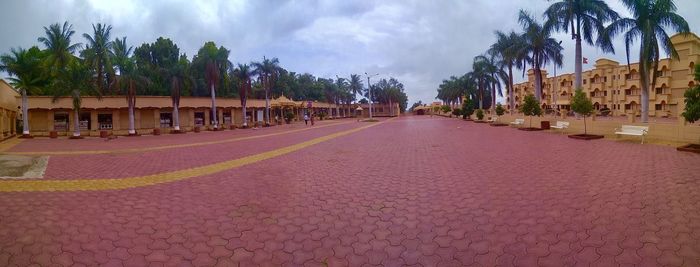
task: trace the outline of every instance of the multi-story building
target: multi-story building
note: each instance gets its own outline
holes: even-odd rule
[[[582,76],[583,82],[582,89],[592,101],[596,110],[608,108],[613,116],[626,115],[639,115],[641,108],[641,91],[639,71],[639,63],[634,63],[629,65],[608,59],[602,58],[596,61],[593,69],[583,72]],[[671,59],[667,58],[660,60],[655,88],[650,88],[649,97],[649,115],[659,117],[677,117],[681,113],[684,100],[684,91],[698,83],[694,78],[694,68],[696,63],[700,61],[700,38],[693,33],[686,35],[677,34],[670,39],[678,52],[679,59]],[[562,74],[555,77],[548,77],[548,71],[542,70],[543,89],[542,106],[547,109],[554,108],[569,110],[572,96],[575,90],[573,86],[575,77],[573,73]],[[533,70],[528,70],[528,81],[514,85],[516,108],[522,103],[523,97],[527,94],[534,94],[534,78]],[[510,99],[506,97],[506,104],[509,108]]]

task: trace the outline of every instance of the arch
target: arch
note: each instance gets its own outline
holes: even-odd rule
[[[689,67],[692,74],[694,71],[695,65],[693,61],[692,60],[689,64]]]
[[[593,104],[595,110],[600,110],[600,103],[596,102]]]
[[[638,105],[635,101],[631,101],[629,104],[631,110],[637,110],[637,105]]]

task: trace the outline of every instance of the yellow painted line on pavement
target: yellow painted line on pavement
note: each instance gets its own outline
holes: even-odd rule
[[[280,156],[296,151],[330,140],[366,129],[382,123],[372,123],[368,125],[323,136],[289,146],[245,157],[204,166],[170,172],[142,176],[123,178],[97,179],[46,180],[14,180],[0,181],[0,192],[26,192],[49,191],[91,191],[114,190],[134,188],[172,182],[216,173],[251,164]]]
[[[120,149],[110,150],[92,150],[70,151],[39,151],[17,152],[3,152],[3,154],[20,155],[81,155],[104,154],[133,153],[153,151],[180,148],[200,146],[225,143],[249,140],[281,135],[299,132],[309,130],[323,128],[338,125],[347,124],[352,122],[336,122],[328,124],[300,129],[267,134],[243,137],[221,140],[185,144],[169,145],[141,148]],[[3,150],[0,146],[0,152]]]

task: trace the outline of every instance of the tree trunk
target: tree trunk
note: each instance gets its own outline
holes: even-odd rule
[[[216,101],[215,88],[213,84],[211,86],[211,104],[212,106],[211,111],[212,109],[211,116],[211,122],[214,128],[214,129],[218,129],[217,113],[216,106]]]
[[[584,125],[584,135],[587,135],[587,129],[586,120],[586,116],[583,117]]]
[[[479,89],[479,109],[483,109],[483,85],[480,80],[478,85]]]
[[[267,125],[271,124],[270,123],[270,110],[269,97],[269,93],[267,89],[265,92],[265,96],[266,104],[265,108],[264,123]]]
[[[24,89],[21,90],[22,96],[22,105],[23,131],[23,135],[28,135],[30,134],[29,123],[28,104],[28,100],[27,91]]]
[[[243,127],[247,127],[248,126],[247,123],[247,117],[246,108],[246,104],[244,104],[242,105],[243,119]]]
[[[535,96],[537,100],[541,103],[542,99],[542,81],[541,72],[539,64],[536,64],[535,67],[534,71],[535,79]]]
[[[649,80],[648,75],[649,71],[648,64],[644,64],[640,60],[640,70],[639,75],[640,73],[641,96],[641,123],[648,123],[649,99]]]
[[[336,117],[340,117],[340,107],[338,102],[336,102]]]
[[[79,118],[80,108],[78,107],[74,107],[74,131],[73,135],[74,137],[78,137],[81,135],[80,130],[80,125]]]
[[[508,74],[509,76],[509,92],[510,104],[510,108],[511,114],[514,114],[515,110],[514,88],[513,79],[513,74],[512,70],[513,66],[509,64],[508,68],[509,72]]]
[[[134,105],[134,96],[130,96],[129,101],[128,109],[129,121],[129,126],[128,133],[129,135],[133,135],[136,134],[135,128],[135,124]]]
[[[582,46],[580,34],[577,34],[576,40],[575,55],[575,87],[574,89],[582,88]]]
[[[173,105],[173,114],[172,112],[173,120],[173,126],[175,131],[180,131],[179,116],[179,104],[175,103]]]
[[[495,82],[492,86],[492,102],[490,110],[492,111],[492,114],[495,113],[496,101],[496,85]]]

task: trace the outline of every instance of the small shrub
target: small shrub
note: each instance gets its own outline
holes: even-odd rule
[[[451,107],[447,105],[443,105],[441,108],[442,112],[447,114],[448,113],[451,111]]]
[[[462,108],[462,113],[463,119],[466,119],[470,117],[474,112],[474,104],[470,99],[466,99],[463,101]]]
[[[482,109],[478,109],[476,112],[476,116],[478,120],[483,120],[484,116],[484,113]]]
[[[287,124],[288,124],[293,120],[295,116],[293,112],[289,111],[287,111],[286,113],[285,111],[284,117]]]
[[[496,106],[495,111],[498,116],[500,116],[504,115],[505,111],[505,110],[501,104],[499,102]]]
[[[460,108],[454,108],[456,109],[452,110],[452,114],[456,116],[460,116],[462,111],[461,110]]]
[[[531,94],[527,94],[524,98],[522,106],[520,107],[520,111],[526,116],[541,116],[542,114],[542,110],[540,106],[539,101]],[[530,122],[530,126],[531,128],[532,119],[531,117]]]
[[[583,116],[584,122],[584,134],[587,134],[586,117],[591,115],[594,109],[593,105],[591,101],[585,94],[581,88],[577,88],[571,102],[571,110]]]
[[[694,87],[689,89],[684,93],[685,101],[685,108],[682,114],[683,118],[687,121],[691,123],[700,120],[700,83]],[[695,69],[695,79],[698,80],[700,79],[700,64],[698,64]]]

